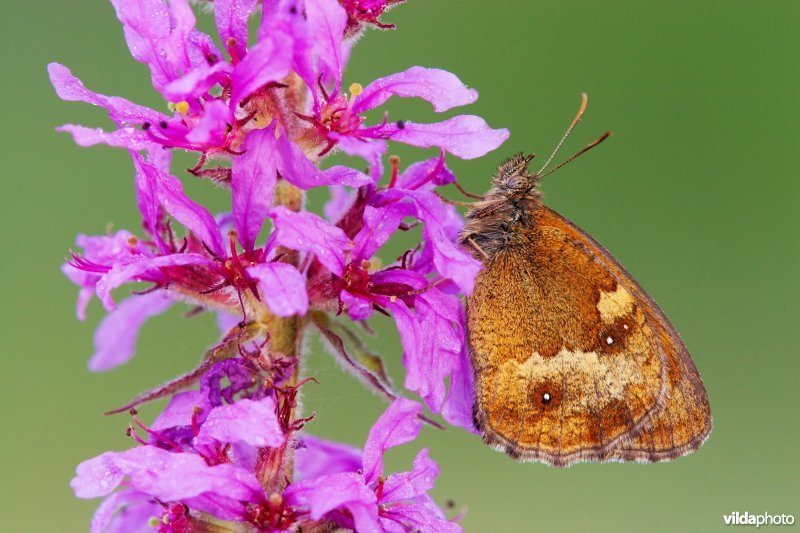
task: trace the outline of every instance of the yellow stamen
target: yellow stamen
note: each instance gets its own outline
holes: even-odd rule
[[[358,96],[363,92],[363,88],[361,84],[357,83],[352,83],[349,87],[349,91],[353,97]]]
[[[188,102],[184,101],[180,101],[182,102],[177,102],[174,106],[175,110],[182,114],[186,114],[189,110],[189,106]]]

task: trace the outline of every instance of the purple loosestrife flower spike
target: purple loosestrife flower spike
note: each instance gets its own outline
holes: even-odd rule
[[[112,412],[130,412],[131,449],[101,454],[80,464],[71,485],[79,498],[104,498],[91,523],[92,533],[157,530],[161,533],[221,530],[246,533],[350,528],[361,532],[461,531],[429,495],[440,469],[423,448],[407,472],[386,472],[383,458],[387,449],[415,441],[425,420],[438,426],[423,409],[471,432],[473,387],[461,298],[470,294],[481,264],[456,243],[463,222],[457,210],[439,197],[436,188],[457,182],[446,158],[473,159],[492,151],[508,138],[508,130],[491,128],[483,118],[463,113],[431,124],[387,116],[374,123],[367,118],[394,97],[424,99],[437,114],[474,103],[479,95],[452,72],[417,65],[363,84],[347,79],[347,63],[358,37],[367,28],[393,29],[381,17],[402,0],[215,0],[212,8],[217,38],[198,31],[197,12],[188,0],[111,0],[133,59],[147,67],[154,90],[165,100],[157,109],[90,90],[62,64],[50,63],[47,70],[58,97],[104,108],[113,124],[109,131],[70,123],[59,127],[81,146],[107,145],[130,153],[139,229],[94,236],[79,235],[61,271],[79,288],[75,314],[82,320],[94,295],[107,312],[95,332],[91,371],[108,371],[132,359],[141,325],[175,306],[189,304],[187,315],[215,312],[219,331],[197,365]],[[316,330],[336,358],[390,404],[370,430],[363,449],[309,435],[317,413],[304,410],[298,395],[314,384],[314,369],[304,361],[304,341]],[[360,336],[376,313],[391,316],[400,336],[405,374],[401,391],[394,386],[381,355],[372,352]],[[219,214],[196,200],[186,180],[211,180],[226,209]],[[383,156],[396,143],[436,150],[401,169],[398,158]],[[421,237],[394,261],[387,249],[398,233],[419,225]],[[132,407],[162,397],[169,401],[149,426]],[[306,191],[327,187],[331,197],[321,216],[306,206]],[[363,159],[367,166],[332,165],[324,159],[337,151]],[[175,168],[180,150],[197,158],[185,172]],[[251,35],[252,17],[261,17],[256,33]],[[403,397],[416,394],[423,404]]]

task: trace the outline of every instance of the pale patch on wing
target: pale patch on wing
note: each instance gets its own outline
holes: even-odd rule
[[[604,323],[610,323],[617,319],[630,314],[635,301],[633,297],[622,285],[618,283],[615,292],[609,292],[601,291],[597,307],[600,313],[601,319]]]
[[[593,351],[585,352],[562,349],[556,356],[545,358],[535,352],[524,362],[506,361],[501,366],[501,376],[536,376],[537,382],[561,383],[562,375],[566,377],[566,395],[567,401],[565,407],[569,412],[585,412],[587,408],[595,410],[601,409],[614,399],[624,401],[628,398],[626,388],[632,384],[641,384],[646,379],[638,362],[634,357],[604,357]]]

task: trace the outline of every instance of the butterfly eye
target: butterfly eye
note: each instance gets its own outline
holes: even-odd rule
[[[508,178],[506,185],[507,188],[513,190],[520,190],[525,188],[528,184],[528,179],[523,176],[516,175]]]

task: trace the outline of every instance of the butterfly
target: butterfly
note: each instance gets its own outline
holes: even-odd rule
[[[546,168],[583,114],[588,101],[584,93],[579,112],[541,170],[532,174],[527,168],[533,156],[517,154],[502,164],[493,176],[491,190],[479,202],[471,203],[459,241],[485,266],[477,277],[473,294],[467,298],[466,310],[470,352],[475,384],[474,420],[486,443],[521,461],[538,461],[554,466],[567,466],[580,461],[628,461],[651,462],[670,460],[694,451],[707,439],[713,425],[705,386],[682,341],[660,308],[609,252],[584,231],[542,203],[538,185],[541,179],[607,138],[608,132],[560,165],[544,174]]]

